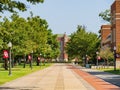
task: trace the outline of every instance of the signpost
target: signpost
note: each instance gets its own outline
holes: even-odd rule
[[[7,50],[4,50],[3,53],[4,65],[5,70],[8,70],[8,63],[7,65],[8,61],[9,55]]]
[[[28,59],[30,64],[30,68],[32,69],[32,56],[30,55],[28,55]]]
[[[3,52],[3,58],[6,59],[9,57],[8,52],[9,51],[5,50]]]

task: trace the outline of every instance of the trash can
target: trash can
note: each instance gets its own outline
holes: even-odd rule
[[[86,64],[86,68],[91,68],[91,64]]]

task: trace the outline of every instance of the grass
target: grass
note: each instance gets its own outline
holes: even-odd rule
[[[117,68],[115,72],[114,69],[115,68],[99,68],[101,69],[97,69],[105,72],[108,72],[114,74],[120,75],[120,68]]]
[[[4,68],[0,68],[0,85],[10,81],[18,78],[26,75],[39,70],[49,67],[49,66],[53,64],[47,63],[44,65],[39,66],[33,65],[33,66],[32,70],[27,63],[26,68],[23,68],[23,65],[16,66],[13,68],[12,69],[12,75],[10,76],[8,75],[9,71],[8,70],[4,70]],[[0,66],[1,66],[1,65],[0,64]]]

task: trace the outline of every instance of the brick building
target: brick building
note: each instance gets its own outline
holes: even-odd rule
[[[112,41],[112,50],[114,46],[115,48],[116,46],[116,50],[118,53],[120,42],[120,0],[115,0],[113,4],[111,6],[111,27]],[[120,58],[116,58],[117,61],[116,62],[117,67],[120,66]]]
[[[111,25],[102,25],[100,30],[101,38],[101,48],[110,47],[111,47]]]
[[[116,60],[116,67],[119,67],[120,65],[120,56],[119,58],[120,54],[120,53],[117,52],[120,52],[120,0],[115,0],[111,6],[111,25],[102,25],[101,28],[100,32],[101,34],[101,48],[110,47],[111,47],[111,48],[113,51],[115,46],[116,48],[116,57],[117,55]]]
[[[61,35],[59,34],[58,36],[58,40],[60,43],[60,56],[58,57],[58,61],[61,62],[67,62],[68,60],[68,55],[65,50],[66,43],[68,42],[69,38],[66,34],[67,33],[62,34]]]

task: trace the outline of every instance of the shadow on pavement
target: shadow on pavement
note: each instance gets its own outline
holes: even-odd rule
[[[21,87],[23,88],[17,87],[0,87],[0,90],[32,90],[36,88],[38,87]],[[41,89],[40,88],[40,90],[41,90]]]
[[[8,90],[6,89],[10,90],[14,90],[16,88],[4,87],[0,87],[0,90]]]

